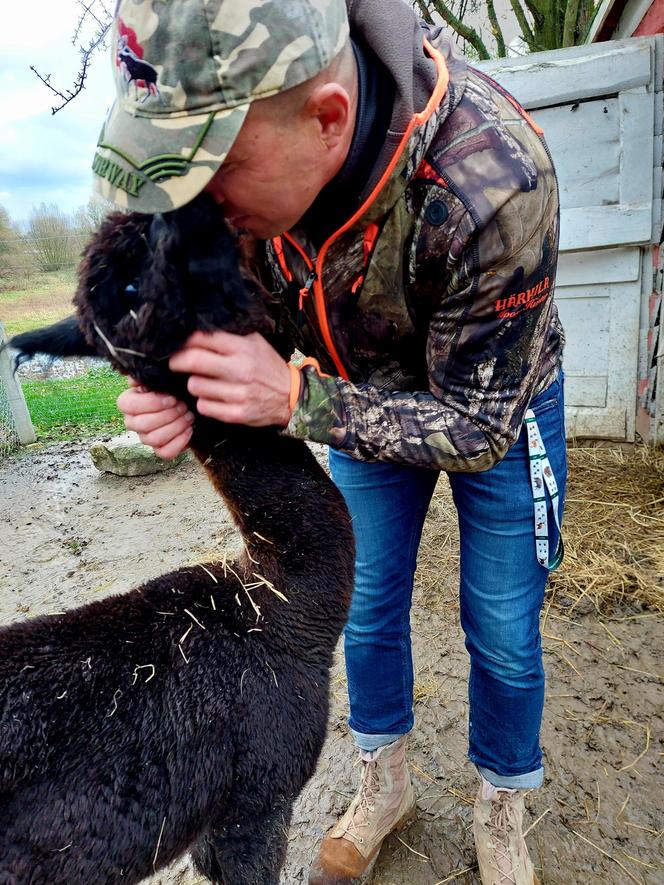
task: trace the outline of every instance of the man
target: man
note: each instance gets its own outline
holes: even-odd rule
[[[559,560],[556,543],[566,473],[561,366],[563,335],[552,300],[558,244],[558,196],[554,172],[541,132],[518,104],[490,80],[455,57],[443,32],[420,23],[403,0],[347,0],[254,0],[172,0],[168,4],[120,0],[114,28],[118,97],[102,132],[93,167],[101,193],[132,209],[151,212],[175,209],[206,189],[223,205],[231,222],[257,236],[263,279],[279,294],[296,346],[311,359],[298,368],[286,364],[260,335],[195,334],[169,365],[187,374],[199,413],[228,422],[283,426],[284,433],[330,445],[330,468],[351,509],[358,542],[356,588],[345,638],[351,729],[363,761],[360,790],[343,817],[324,839],[309,876],[311,885],[358,882],[369,874],[385,836],[408,821],[416,806],[405,755],[406,736],[413,726],[409,610],[418,545],[425,514],[440,471],[447,472],[459,517],[461,549],[461,620],[470,657],[469,755],[481,778],[473,819],[480,875],[485,885],[536,881],[522,833],[523,792],[543,782],[539,736],[544,687],[538,621],[548,570]],[[172,399],[133,387],[117,400],[129,427],[166,459],[187,447],[193,415]],[[122,60],[129,52],[155,75],[129,86]]]

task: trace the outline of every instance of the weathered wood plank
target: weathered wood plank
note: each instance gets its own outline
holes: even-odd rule
[[[608,206],[595,206],[565,209],[561,210],[561,222],[560,247],[561,251],[578,250],[620,245],[645,244],[650,243],[652,232],[652,203],[642,207]]]
[[[651,83],[654,50],[651,38],[632,38],[631,40],[617,41],[532,54],[522,58],[494,59],[477,63],[477,67],[496,79],[528,109],[533,109],[582,100],[602,95],[611,95],[625,89],[635,88]]]
[[[614,32],[616,39],[630,38],[652,4],[653,0],[627,0],[617,25]]]
[[[662,212],[663,211],[662,200],[664,184],[662,161],[664,158],[662,154],[664,147],[664,139],[662,135],[657,135],[654,140],[655,150],[654,148],[655,160],[653,171],[653,219],[652,242],[654,244],[662,241],[662,225],[663,221]]]
[[[652,37],[655,53],[655,67],[653,80],[654,82],[654,88],[656,92],[664,92],[664,35],[659,34]]]
[[[637,378],[640,380],[649,378],[651,371],[651,361],[652,355],[648,344],[649,336],[652,332],[651,321],[651,298],[656,286],[654,258],[654,251],[650,249],[642,249],[641,274],[641,299],[639,331],[639,346]],[[639,402],[643,391],[639,390]]]
[[[617,97],[544,109],[537,116],[538,123],[542,128],[555,163],[559,181],[561,205],[563,209],[587,206],[598,206],[620,203],[620,107]]]
[[[637,280],[639,276],[640,258],[640,249],[636,247],[596,250],[588,252],[565,252],[560,257],[556,280],[557,291],[565,288],[564,297],[574,297],[577,292],[582,293],[582,297],[606,297],[606,293],[602,285],[614,282],[624,282]]]
[[[653,179],[652,170],[653,154],[654,110],[653,93],[644,88],[621,92],[619,97],[621,158],[620,167],[620,202],[624,204],[640,205],[653,200]]]
[[[655,89],[654,94],[654,100],[655,122],[654,129],[655,135],[663,135],[664,117],[664,94],[661,89]]]
[[[556,300],[561,320],[566,333],[567,340],[564,359],[565,371],[573,375],[584,376],[608,375],[611,369],[610,360],[610,326],[611,306],[608,292],[601,298],[565,298],[565,289],[556,291]]]
[[[595,38],[601,29],[609,14],[615,0],[602,0],[593,17],[592,23],[586,37],[586,44],[592,44],[595,42]]]
[[[610,285],[611,311],[609,354],[611,370],[609,374],[608,384],[607,403],[612,407],[625,409],[627,441],[633,441],[636,420],[638,364],[639,326],[641,303],[641,278],[636,282]]]
[[[608,381],[606,375],[576,375],[566,368],[565,373],[565,401],[567,406],[586,407],[595,407],[602,408],[606,407]]]
[[[619,408],[590,408],[569,406],[566,412],[567,439],[594,438],[622,441],[627,440],[627,418],[625,409]]]
[[[565,369],[568,376],[578,378],[573,384],[574,394],[571,405],[599,407],[604,404],[609,412],[616,409],[625,416],[628,439],[633,439],[636,410],[636,388],[638,353],[639,319],[641,304],[641,275],[635,281],[561,288],[557,290],[556,297],[561,318],[567,334],[567,345],[565,355]],[[606,390],[597,379],[602,377],[606,380]],[[584,378],[589,378],[587,392],[584,392]]]

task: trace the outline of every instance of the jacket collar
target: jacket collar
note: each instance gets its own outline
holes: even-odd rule
[[[343,230],[364,229],[384,216],[402,196],[422,161],[439,127],[460,101],[465,83],[466,63],[456,55],[453,45],[440,28],[430,28],[418,19],[413,10],[401,0],[347,0],[351,31],[370,47],[382,62],[395,84],[394,107],[386,138],[360,198],[360,210],[330,238],[335,239]],[[291,233],[311,255],[317,252],[308,241],[305,229],[299,225]],[[410,40],[405,39],[406,34],[412,35]]]

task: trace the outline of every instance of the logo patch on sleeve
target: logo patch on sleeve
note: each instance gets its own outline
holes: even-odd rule
[[[550,293],[550,280],[547,275],[545,278],[534,286],[524,291],[511,294],[503,298],[496,299],[494,303],[494,310],[499,318],[512,318],[516,316],[524,310],[531,309],[536,307],[546,300]]]

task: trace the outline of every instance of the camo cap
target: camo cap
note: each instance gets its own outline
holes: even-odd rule
[[[112,63],[117,95],[102,129],[92,167],[96,192],[122,207],[149,213],[173,210],[188,202],[206,186],[228,154],[252,102],[275,95],[311,79],[327,67],[344,46],[349,32],[345,0],[119,0],[112,26]]]

